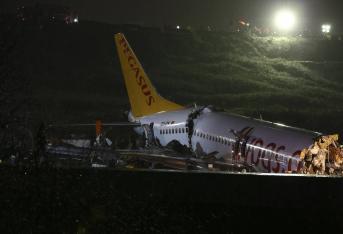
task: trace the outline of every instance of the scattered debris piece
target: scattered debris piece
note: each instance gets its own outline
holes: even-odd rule
[[[321,136],[316,139],[313,145],[306,149],[301,152],[300,158],[303,163],[303,167],[300,173],[305,174],[335,175],[343,175],[343,147],[339,145],[338,141],[339,137],[336,133],[335,135]]]

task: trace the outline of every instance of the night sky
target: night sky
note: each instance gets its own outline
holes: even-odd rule
[[[52,3],[57,3],[72,7],[79,13],[80,20],[84,19],[98,21],[113,23],[135,23],[150,26],[174,25],[178,24],[182,25],[199,26],[226,27],[232,20],[241,18],[249,20],[254,25],[262,25],[267,26],[271,24],[274,13],[278,8],[287,7],[296,10],[299,20],[299,27],[306,27],[315,28],[326,22],[332,23],[336,28],[341,30],[343,23],[343,14],[341,14],[343,7],[343,1],[339,0],[243,0],[172,0],[168,1],[162,0],[132,0],[128,1],[110,0],[44,0],[39,1],[31,0],[4,0],[0,2],[1,11],[13,11],[18,5],[31,5],[37,2]]]

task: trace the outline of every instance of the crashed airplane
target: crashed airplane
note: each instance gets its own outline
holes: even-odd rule
[[[253,167],[257,172],[274,173],[315,173],[319,174],[332,173],[341,169],[343,161],[342,152],[337,142],[338,136],[323,136],[319,133],[275,123],[254,119],[238,115],[217,111],[212,107],[204,106],[185,107],[165,99],[158,94],[123,34],[119,33],[114,36],[131,108],[128,118],[130,122],[142,126],[134,128],[137,133],[146,135],[157,146],[164,147],[172,143],[189,149],[196,158],[212,158],[216,161],[240,164]]]

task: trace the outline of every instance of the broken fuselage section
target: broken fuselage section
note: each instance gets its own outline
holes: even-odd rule
[[[177,142],[182,146],[189,148],[195,157],[205,159],[211,158],[223,162],[234,164],[247,165],[254,168],[259,172],[268,173],[304,173],[305,160],[301,153],[312,146],[317,139],[321,137],[320,133],[309,131],[302,129],[290,127],[281,124],[264,121],[218,111],[211,107],[195,107],[197,106],[170,112],[163,112],[135,119],[131,116],[130,120],[137,122],[150,129],[149,138],[153,139],[153,143],[162,147],[165,147],[172,142]]]

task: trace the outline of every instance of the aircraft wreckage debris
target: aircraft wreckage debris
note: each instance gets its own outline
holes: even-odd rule
[[[322,136],[316,139],[313,145],[308,148],[304,149],[301,153],[300,158],[303,163],[303,167],[300,171],[301,174],[309,174],[332,175],[343,175],[343,147],[339,145],[338,141],[339,135],[329,135],[327,136]]]

